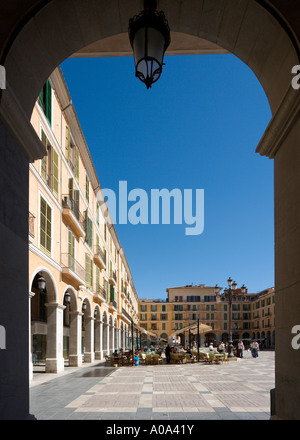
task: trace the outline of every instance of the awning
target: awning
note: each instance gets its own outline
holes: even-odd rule
[[[187,326],[177,330],[169,336],[173,337],[178,335],[187,331],[190,331],[191,334],[198,334],[198,323],[192,323],[194,324],[190,324]],[[199,334],[207,333],[208,332],[212,331],[212,327],[208,325],[201,323],[199,323]]]

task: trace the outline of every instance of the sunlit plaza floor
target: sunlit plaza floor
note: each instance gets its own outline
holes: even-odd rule
[[[270,420],[270,390],[275,386],[275,372],[274,367],[275,355],[274,351],[261,351],[258,358],[253,359],[249,352],[244,352],[244,359],[218,364],[207,364],[203,363],[162,365],[152,366],[147,365],[119,367],[109,367],[104,363],[96,362],[77,368],[67,368],[63,373],[56,375],[35,372],[30,387],[30,413],[38,420],[190,420]]]

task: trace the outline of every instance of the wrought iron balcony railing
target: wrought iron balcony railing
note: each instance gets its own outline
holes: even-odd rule
[[[82,280],[85,280],[85,269],[81,265],[71,254],[67,253],[63,253],[62,255],[61,253],[61,264],[63,268],[67,268],[71,270],[78,277]]]
[[[79,223],[82,229],[85,230],[85,218],[79,209],[79,204],[69,195],[63,195],[62,198],[62,204],[63,208],[69,208],[73,213],[75,217]]]

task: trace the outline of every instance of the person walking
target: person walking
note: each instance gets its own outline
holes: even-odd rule
[[[239,340],[238,345],[238,350],[239,358],[243,358],[243,355],[244,345],[242,340]]]
[[[254,340],[251,345],[251,349],[253,358],[254,358],[258,357],[259,345],[257,341],[255,340]]]
[[[170,364],[170,355],[171,349],[168,343],[167,346],[165,350],[167,364]]]

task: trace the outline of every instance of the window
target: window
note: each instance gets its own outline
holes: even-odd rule
[[[68,231],[68,267],[72,270],[74,271],[75,267],[75,260],[74,262],[75,254],[75,238],[73,233],[69,230]]]
[[[58,199],[59,185],[59,179],[58,154],[54,148],[51,145],[43,129],[41,133],[41,138],[42,142],[45,147],[47,154],[41,161],[41,176],[44,181],[52,192],[54,196]]]
[[[151,314],[151,320],[157,320],[157,316],[155,312],[154,314]]]
[[[89,203],[89,179],[87,175],[86,174],[86,179],[85,194],[86,199]]]
[[[162,305],[162,312],[165,312],[166,310],[166,305]]]
[[[155,305],[151,305],[151,311],[157,311],[157,306]]]
[[[50,125],[51,125],[52,121],[52,88],[51,84],[49,80],[48,79],[46,83],[43,87],[40,93],[38,101]]]
[[[90,289],[92,290],[93,288],[93,263],[91,258],[89,254],[87,252],[85,255],[85,278],[86,286]]]
[[[174,311],[183,311],[183,304],[176,304],[178,305],[174,305]]]
[[[85,240],[88,244],[91,249],[92,249],[93,241],[93,226],[92,221],[88,216],[87,209],[85,212],[85,231],[86,237],[85,235]]]
[[[114,302],[115,300],[115,290],[113,285],[111,283],[110,288],[110,302]]]
[[[58,199],[59,193],[58,195],[59,187],[59,180],[58,161],[58,154],[55,149],[52,149],[53,154],[52,161],[52,169],[53,173],[52,175],[53,179],[52,190],[53,191],[53,195]]]
[[[96,220],[98,227],[100,223],[100,208],[99,203],[97,203],[96,208]]]
[[[49,255],[51,255],[52,227],[51,229],[52,215],[52,210],[43,197],[41,197],[40,200],[40,248]]]
[[[180,314],[176,313],[175,316],[175,320],[182,320],[183,318],[183,314]]]
[[[167,320],[167,314],[165,313],[163,314],[161,314],[160,317],[161,320]]]
[[[145,305],[141,305],[140,308],[141,311],[145,312],[147,310],[147,306]]]

